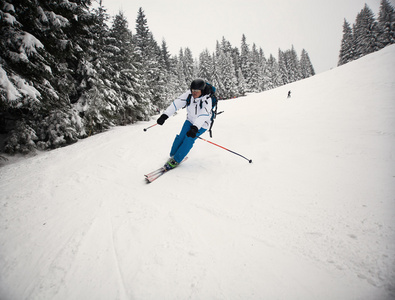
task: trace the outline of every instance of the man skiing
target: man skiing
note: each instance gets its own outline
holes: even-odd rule
[[[161,125],[178,110],[185,107],[187,108],[187,119],[184,123],[180,132],[176,137],[171,148],[170,155],[170,159],[166,162],[165,167],[168,170],[175,168],[186,156],[192,148],[197,137],[201,135],[209,128],[211,123],[212,105],[210,94],[205,81],[201,79],[194,79],[190,86],[190,90],[181,95],[176,99],[172,103],[157,120],[157,124]]]

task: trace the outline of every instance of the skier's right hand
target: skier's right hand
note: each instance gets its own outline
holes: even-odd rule
[[[163,114],[158,118],[157,123],[157,124],[162,125],[163,125],[166,120],[167,118],[168,120],[168,116],[165,114]]]

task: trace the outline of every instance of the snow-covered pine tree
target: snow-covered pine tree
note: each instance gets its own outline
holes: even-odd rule
[[[135,122],[138,120],[145,120],[148,116],[145,112],[146,103],[140,90],[140,83],[142,75],[140,68],[140,64],[134,49],[132,33],[128,27],[128,21],[122,12],[119,12],[114,18],[109,34],[112,43],[107,46],[114,50],[109,60],[113,70],[109,79],[113,84],[114,88],[117,92],[117,98],[115,102],[116,106],[116,113],[114,121],[121,125]]]
[[[280,49],[279,48],[278,55],[279,74],[280,80],[280,85],[284,85],[289,83],[291,82],[289,78],[288,70],[287,59],[285,53]]]
[[[187,86],[189,86],[192,81],[197,77],[197,67],[195,63],[195,61],[193,57],[192,51],[187,47],[184,51],[182,58],[182,64],[185,78]]]
[[[167,81],[167,69],[164,62],[161,48],[157,44],[153,39],[155,46],[155,59],[157,62],[155,77],[155,82],[152,87],[152,91],[154,96],[153,101],[155,111],[158,111],[166,106],[168,101],[167,96],[167,88],[168,90]]]
[[[36,145],[35,143],[38,139],[37,134],[36,136],[36,131],[27,124],[26,123],[25,119],[21,119],[16,122],[14,131],[13,129],[8,136],[6,145],[5,146],[5,152],[13,154],[16,153],[21,153],[26,154],[36,149]]]
[[[288,70],[290,81],[290,82],[294,82],[299,80],[302,79],[299,59],[296,51],[295,50],[293,44],[291,48],[292,49],[285,51],[288,63]]]
[[[375,19],[374,15],[372,11],[366,3],[364,7],[361,11],[356,17],[356,21],[353,27],[353,31],[355,46],[355,51],[354,58],[357,59],[363,56],[381,49],[378,40],[379,31],[378,30],[378,25]]]
[[[212,57],[207,49],[206,49],[200,54],[199,59],[198,78],[203,78],[209,82],[212,82],[213,78],[214,67],[212,61]]]
[[[177,80],[180,84],[180,90],[181,88],[184,93],[188,88],[189,90],[190,82],[188,84],[185,76],[184,67],[184,53],[182,48],[180,48],[178,57],[176,57],[176,70]]]
[[[225,53],[230,54],[231,57],[232,51],[232,46],[230,42],[223,37],[222,36],[221,42],[217,41],[216,42],[216,52],[221,51],[223,51]]]
[[[240,53],[238,48],[237,47],[233,47],[230,42],[223,37],[221,43],[221,47],[222,51],[223,51],[231,56],[233,65],[234,65],[235,71],[235,75],[237,72],[240,68]]]
[[[263,90],[260,84],[264,82],[263,69],[260,54],[255,43],[253,43],[252,49],[251,49],[249,57],[249,65],[250,67],[249,78],[247,78],[247,83],[251,92],[260,92]]]
[[[235,62],[239,62],[239,57],[236,57],[237,52],[235,51],[230,42],[223,37],[220,44],[217,40],[216,48],[216,52],[214,57],[215,61],[216,71],[216,77],[218,81],[218,85],[220,88],[219,94],[221,98],[231,98],[235,97],[239,95],[237,80],[238,80],[236,71]]]
[[[171,65],[171,56],[168,50],[168,47],[166,42],[164,38],[162,41],[161,47],[161,51],[162,59],[164,66],[165,67],[169,70],[170,70],[172,66]]]
[[[27,0],[10,3],[5,1],[1,1],[0,52],[1,73],[8,87],[2,86],[2,112],[10,115],[25,126],[16,126],[9,139],[7,148],[9,152],[20,151],[22,144],[33,145],[34,141],[16,140],[15,137],[25,135],[20,130],[26,130],[26,136],[34,136],[31,131],[35,131],[37,139],[35,141],[44,147],[57,147],[77,140],[78,134],[76,129],[80,128],[81,122],[78,115],[73,112],[70,104],[76,97],[77,93],[75,72],[78,67],[78,62],[83,54],[87,44],[82,37],[90,35],[86,29],[91,21],[88,9],[89,1],[79,1],[79,5],[70,1],[61,1],[46,3]],[[61,125],[50,129],[46,120],[51,120]]]
[[[43,13],[41,21],[46,24],[45,15],[51,25],[49,28],[41,28],[37,34],[43,42],[46,50],[51,53],[54,57],[52,72],[54,73],[56,80],[54,86],[58,91],[59,99],[65,98],[65,101],[57,101],[56,104],[50,106],[48,115],[42,112],[40,116],[41,121],[38,126],[37,133],[38,131],[40,141],[36,144],[42,148],[55,148],[76,142],[78,138],[85,135],[84,123],[81,117],[74,108],[72,104],[76,102],[81,94],[80,83],[80,62],[85,60],[88,51],[91,47],[92,37],[90,30],[91,26],[96,22],[95,16],[90,12],[89,7],[91,4],[91,0],[73,1],[69,1],[63,0],[61,1],[42,3]]]
[[[214,80],[216,84],[215,86],[217,90],[217,94],[221,95],[221,98],[227,98],[227,96],[223,93],[225,92],[226,94],[224,83],[224,81],[223,66],[224,62],[220,60],[225,58],[224,57],[223,55],[220,54],[224,52],[221,49],[220,43],[217,40],[216,44],[216,48],[215,52],[213,56],[213,63],[215,75]]]
[[[144,101],[148,101],[152,104],[145,107],[146,115],[150,115],[160,109],[153,103],[160,103],[162,95],[157,92],[157,85],[161,84],[158,78],[159,70],[158,51],[157,53],[158,46],[147,24],[148,22],[143,10],[140,6],[136,21],[136,33],[133,38],[136,53],[140,59],[142,75],[142,81],[140,84],[141,91],[145,93],[142,97]]]
[[[163,79],[164,83],[163,88],[163,103],[159,104],[159,110],[163,109],[178,95],[183,91],[179,89],[179,83],[177,79],[176,72],[176,66],[175,59],[171,57],[165,40],[163,38],[160,53],[161,57],[160,62],[164,78]]]
[[[43,43],[36,37],[30,33],[23,30],[26,19],[22,12],[31,8],[33,4],[28,1],[21,2],[15,5],[1,0],[0,5],[0,60],[1,96],[1,104],[2,114],[6,114],[15,115],[16,118],[21,117],[21,112],[24,111],[24,115],[31,114],[33,110],[38,110],[42,100],[42,95],[39,90],[46,91],[45,84],[41,84],[38,88],[40,81],[36,83],[34,77],[38,75],[36,70],[41,70],[40,80],[44,74],[48,77],[47,82],[50,89],[52,87],[49,81],[54,79],[51,69],[43,55],[50,56],[45,53]],[[53,88],[50,94],[55,100],[58,96]],[[33,9],[31,18],[35,20],[35,17],[38,12]]]
[[[352,29],[350,25],[347,21],[348,20],[344,19],[343,30],[343,34],[339,56],[338,66],[345,64],[355,59],[355,46],[354,37]]]
[[[312,64],[308,54],[306,50],[302,48],[300,63],[301,78],[299,79],[304,79],[315,75],[315,72]]]
[[[238,48],[236,47],[232,47],[231,51],[231,55],[234,67],[235,67],[235,73],[237,74],[238,72],[241,68],[240,56],[240,52]]]
[[[246,83],[244,78],[243,75],[241,68],[239,66],[239,68],[236,74],[237,74],[237,96],[244,96],[246,93]]]
[[[390,44],[395,44],[395,9],[388,0],[382,0],[381,2],[379,14],[378,19],[379,35],[378,40],[382,48]]]
[[[277,62],[275,58],[271,53],[266,64],[266,73],[268,77],[268,81],[266,87],[267,90],[272,89],[280,85],[280,83],[278,81],[280,77],[279,74],[279,67]]]
[[[136,23],[136,33],[133,38],[136,47],[136,51],[140,56],[141,61],[143,65],[143,67],[148,68],[150,63],[151,63],[150,59],[154,56],[154,51],[152,41],[152,37],[151,33],[147,24],[148,22],[144,12],[142,8],[140,7],[137,14]]]
[[[267,60],[265,56],[262,48],[260,48],[259,51],[259,56],[261,68],[262,75],[263,79],[261,83],[260,84],[260,89],[263,91],[268,90],[268,87],[270,83],[270,77],[268,73],[268,71]]]
[[[180,94],[185,92],[186,88],[184,75],[180,76],[181,68],[178,57],[176,55],[170,56],[170,53],[168,57],[169,62],[169,66],[167,70],[167,84],[168,88],[166,92],[167,97],[165,103],[164,103],[166,107],[172,101]],[[167,52],[163,50],[162,46],[162,55]]]
[[[300,63],[296,52],[293,46],[290,50],[283,51],[279,48],[278,61],[279,69],[280,81],[283,85],[294,82],[302,78],[301,71]]]
[[[258,84],[258,87],[259,91],[263,91],[267,89],[266,87],[267,85],[267,79],[268,81],[266,74],[266,59],[262,48],[259,48],[258,53],[258,64],[259,68],[258,69],[260,81]]]
[[[247,43],[246,37],[243,33],[241,42],[240,61],[240,67],[244,78],[246,82],[246,92],[252,92],[253,90],[251,87],[250,83],[251,79],[251,61],[250,63],[251,56],[249,46]]]
[[[73,103],[75,109],[83,118],[85,129],[85,133],[89,136],[103,131],[115,124],[114,119],[116,115],[116,105],[118,98],[117,86],[113,80],[115,72],[113,64],[110,60],[119,49],[112,46],[113,39],[109,35],[109,29],[107,24],[110,17],[103,6],[100,5],[92,11],[92,17],[95,21],[90,25],[89,30],[91,37],[91,46],[87,48],[85,55],[79,62],[78,74],[79,75],[78,98]]]
[[[218,90],[218,95],[221,95],[221,98],[225,98],[228,99],[237,96],[237,86],[235,70],[232,59],[230,49],[226,47],[226,43],[220,44],[217,40],[217,45],[216,49],[215,60],[216,61],[215,65],[217,69],[217,74],[218,86],[216,86]],[[225,46],[224,48],[221,46]]]
[[[220,86],[220,77],[218,64],[215,53],[213,53],[212,58],[212,69],[213,71],[211,77],[212,78],[210,82],[210,83],[218,89]],[[224,98],[217,90],[216,95],[218,99],[222,99]]]

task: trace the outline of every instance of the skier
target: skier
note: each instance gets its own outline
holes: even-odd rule
[[[211,125],[212,103],[210,95],[207,91],[206,82],[201,79],[194,79],[190,86],[190,90],[181,95],[176,99],[172,103],[157,120],[157,124],[163,125],[166,120],[181,108],[187,107],[187,119],[184,123],[180,132],[175,138],[170,153],[170,159],[166,162],[165,167],[168,170],[175,168],[186,156],[192,148],[197,137],[201,136]]]
[[[291,91],[288,91],[288,94],[287,98],[291,98]]]

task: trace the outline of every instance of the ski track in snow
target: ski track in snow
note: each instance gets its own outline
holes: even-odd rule
[[[155,121],[116,128],[69,146],[27,158],[12,158],[0,168],[0,299],[317,299],[395,299],[395,105],[394,101],[395,83],[392,72],[395,67],[395,45],[357,61],[302,81],[269,91],[219,103],[222,114],[217,118],[212,141],[253,159],[252,163],[198,139],[188,161],[147,186],[142,175],[157,168],[166,160],[173,139],[180,129],[185,116],[185,111],[146,132],[141,129]],[[292,99],[286,99],[287,91],[292,89]]]

